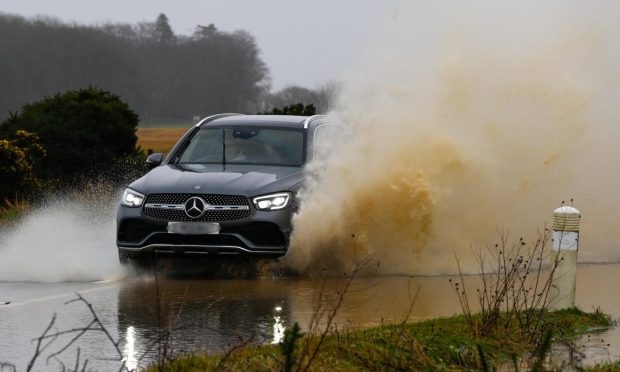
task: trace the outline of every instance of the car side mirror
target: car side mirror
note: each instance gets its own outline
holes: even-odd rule
[[[153,153],[147,157],[146,162],[149,168],[152,169],[158,166],[162,163],[164,155],[163,153]]]

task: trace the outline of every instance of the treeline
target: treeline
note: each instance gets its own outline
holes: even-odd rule
[[[171,28],[167,18],[163,13],[153,22],[135,24],[109,24],[95,27],[64,23],[51,19],[28,19],[12,15],[0,14],[0,115],[0,122],[25,104],[65,91],[94,86],[113,92],[127,102],[140,116],[143,122],[164,122],[172,120],[189,120],[193,117],[222,112],[256,113],[295,102],[313,103],[320,112],[325,111],[335,90],[333,84],[317,90],[291,86],[277,93],[270,93],[270,80],[268,68],[260,56],[260,50],[253,36],[245,31],[224,32],[213,25],[198,25],[192,35],[176,35]]]

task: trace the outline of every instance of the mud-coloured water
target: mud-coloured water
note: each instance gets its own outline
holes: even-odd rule
[[[113,338],[119,340],[118,348],[130,368],[156,361],[158,355],[173,352],[221,352],[248,341],[255,343],[278,342],[284,328],[295,322],[307,327],[317,306],[332,304],[346,279],[312,279],[207,280],[203,278],[166,278],[158,281],[152,276],[142,276],[116,282],[42,284],[6,282],[0,284],[0,303],[11,302],[0,306],[0,362],[10,362],[23,371],[34,354],[36,345],[32,340],[42,333],[54,314],[57,314],[55,329],[64,330],[86,326],[93,317],[82,303],[64,304],[75,297],[74,291],[82,294],[92,305]],[[336,320],[338,328],[363,327],[402,320],[408,317],[410,321],[460,313],[459,302],[446,276],[428,277],[390,277],[356,278],[347,290]],[[35,370],[57,369],[60,364],[75,365],[78,346],[82,362],[88,357],[88,367],[99,370],[112,370],[121,367],[116,350],[101,332],[88,332],[70,348],[48,361],[48,356],[61,349],[71,337],[60,337],[51,344],[36,361]],[[580,265],[578,273],[577,305],[586,311],[598,307],[616,318],[620,317],[620,293],[614,284],[620,282],[620,265],[616,264]],[[620,332],[613,330],[606,334],[582,340],[580,345],[590,361],[601,361],[620,357]],[[473,289],[477,284],[477,277],[466,277],[466,285]],[[321,301],[317,297],[322,289],[329,299]]]

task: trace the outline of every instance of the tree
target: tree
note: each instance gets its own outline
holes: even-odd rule
[[[112,168],[115,160],[136,154],[136,138],[135,131],[139,120],[137,114],[130,109],[128,105],[117,96],[109,92],[91,87],[85,89],[70,91],[47,98],[37,102],[25,105],[19,113],[14,113],[0,125],[0,138],[11,140],[19,139],[21,129],[37,134],[41,144],[47,152],[46,158],[34,164],[34,173],[39,179],[56,180],[61,184],[69,184],[80,178],[90,176],[95,172],[100,173]]]
[[[200,25],[196,26],[193,36],[196,39],[207,39],[215,36],[218,32],[218,30],[213,23],[211,23],[207,26]]]
[[[88,86],[96,86],[119,95],[146,121],[162,123],[184,121],[189,122],[194,115],[202,116],[222,112],[248,112],[265,111],[276,105],[260,105],[269,87],[268,69],[261,57],[259,48],[253,36],[245,31],[225,32],[210,24],[197,27],[194,35],[185,37],[174,35],[165,13],[150,22],[135,24],[108,24],[97,27],[63,23],[51,20],[36,20],[0,14],[0,81],[3,87],[0,91],[0,123],[8,117],[9,112],[19,110],[23,105],[63,91],[79,89]]]
[[[258,114],[271,115],[292,115],[311,116],[316,114],[316,109],[313,104],[305,105],[300,102],[284,106],[281,108],[275,107],[270,111]]]
[[[262,106],[262,111],[270,110],[274,108],[292,105],[299,102],[312,103],[316,108],[316,112],[327,113],[334,102],[339,90],[339,83],[329,82],[314,89],[309,89],[304,87],[292,85],[273,93],[268,93],[263,97]]]
[[[176,36],[175,36],[169,23],[168,17],[163,13],[161,13],[155,22],[153,32],[153,36],[156,42],[163,44],[172,44],[176,40]]]

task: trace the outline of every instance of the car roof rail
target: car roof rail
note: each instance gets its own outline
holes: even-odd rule
[[[222,114],[217,114],[209,116],[199,121],[199,122],[194,126],[199,127],[212,121],[221,118],[231,116],[243,115],[245,114],[233,113],[220,113]]]
[[[327,115],[319,114],[317,115],[315,115],[311,116],[304,120],[303,124],[304,128],[304,129],[308,129],[310,123],[315,120],[320,118],[324,118],[328,116]]]

